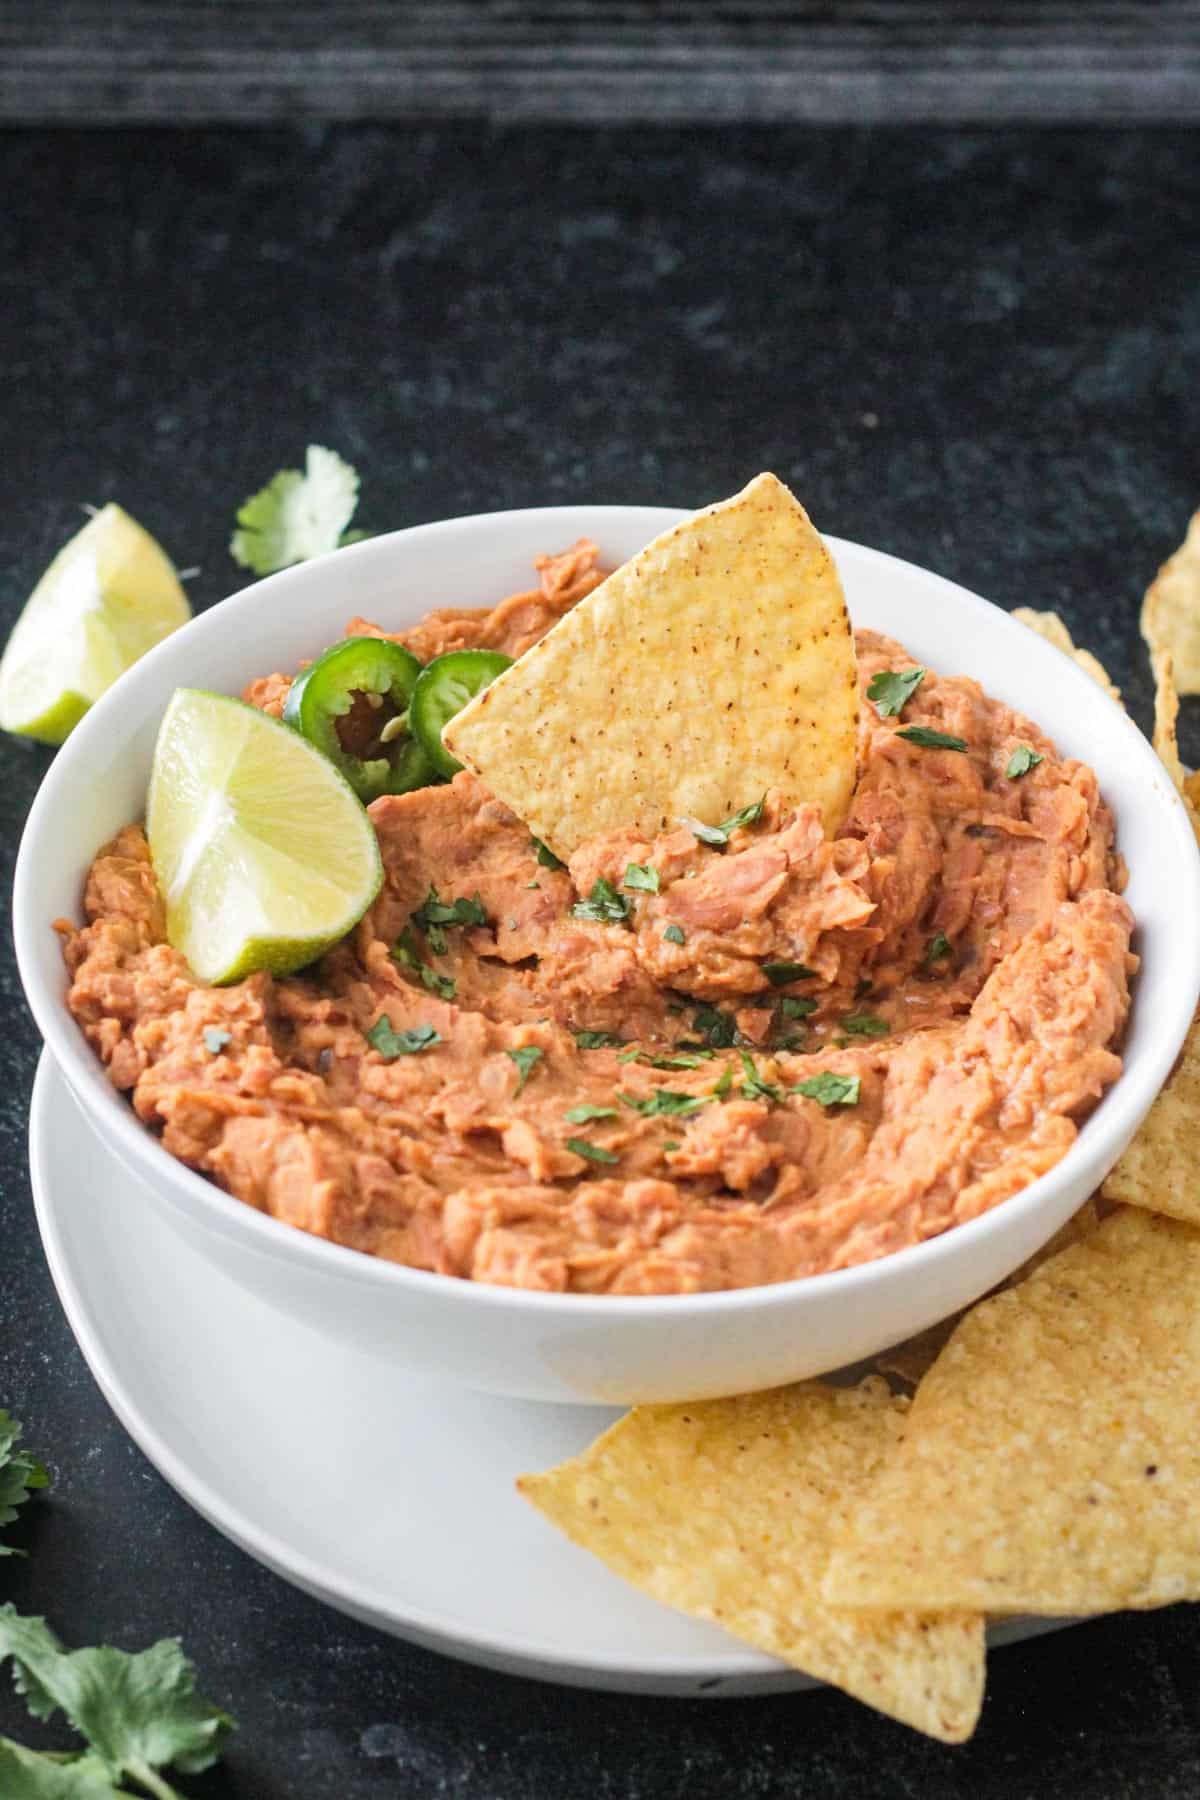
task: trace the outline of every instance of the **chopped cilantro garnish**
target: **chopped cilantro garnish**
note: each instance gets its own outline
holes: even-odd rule
[[[886,1021],[876,1015],[868,1013],[859,1013],[843,1017],[840,1022],[842,1031],[850,1037],[876,1038],[888,1035],[890,1028]]]
[[[440,1034],[429,1024],[420,1024],[411,1029],[396,1031],[384,1013],[366,1034],[366,1039],[385,1061],[392,1061],[403,1055],[415,1054],[428,1048],[441,1041]]]
[[[237,514],[238,527],[230,543],[230,554],[239,565],[263,576],[335,549],[348,540],[346,529],[357,505],[359,479],[355,469],[326,447],[308,445],[305,470],[283,469],[269,483],[244,502]]]
[[[578,1048],[582,1050],[590,1050],[608,1047],[621,1047],[628,1041],[611,1032],[600,1030],[581,1030],[573,1034]]]
[[[1005,768],[1005,776],[1010,780],[1019,778],[1044,761],[1044,757],[1028,746],[1021,744],[1015,748]]]
[[[561,870],[566,866],[542,841],[535,836],[531,836],[530,843],[535,852],[538,864],[548,869],[555,870]]]
[[[782,996],[779,1003],[781,1015],[785,1018],[797,1018],[809,1016],[817,1010],[818,1003],[815,998],[795,996]]]
[[[658,872],[652,865],[642,865],[631,863],[627,865],[622,884],[625,889],[633,891],[641,891],[657,894],[660,890],[660,882]]]
[[[600,1146],[575,1137],[569,1137],[565,1140],[566,1148],[582,1158],[598,1163],[615,1164],[619,1161],[618,1155]]]
[[[232,1041],[232,1034],[227,1030],[210,1026],[203,1031],[203,1040],[206,1048],[210,1054],[215,1056]]]
[[[714,1048],[727,1048],[733,1045],[737,1034],[736,1020],[732,1016],[711,1005],[703,1004],[697,1008],[693,1015],[693,1026],[705,1044]]]
[[[481,926],[489,923],[478,889],[473,898],[462,897],[448,903],[441,900],[435,887],[431,884],[426,900],[411,915],[412,923],[422,930],[433,953],[439,955],[445,954],[447,947],[443,926]]]
[[[791,1091],[795,1094],[815,1100],[824,1107],[835,1105],[856,1105],[860,1097],[860,1078],[827,1071],[796,1085]]]
[[[922,747],[938,748],[965,753],[968,749],[966,741],[959,737],[943,733],[935,729],[919,726],[914,726],[899,729],[895,735]]]
[[[682,1146],[678,1140],[668,1139],[663,1141],[662,1148],[664,1152],[671,1152],[676,1151]]]
[[[626,1106],[646,1117],[687,1115],[707,1104],[709,1096],[696,1096],[665,1088],[660,1088],[647,1098],[638,1098],[621,1091],[618,1096]]]
[[[521,1093],[534,1067],[545,1053],[540,1047],[530,1045],[504,1051],[506,1055],[517,1065],[519,1077],[514,1093],[514,1097]]]
[[[392,959],[418,976],[424,987],[447,1001],[454,999],[456,992],[456,978],[440,973],[421,959],[412,928],[408,926],[404,930],[390,952]]]
[[[815,972],[802,963],[783,961],[774,961],[763,964],[763,972],[773,987],[783,986],[796,980],[815,977]]]
[[[606,879],[598,878],[594,883],[590,894],[586,899],[576,902],[572,908],[573,915],[582,919],[599,922],[620,923],[627,921],[630,911],[630,903],[619,894]]]
[[[762,815],[766,798],[765,793],[760,799],[728,817],[718,826],[710,826],[692,817],[685,817],[680,822],[687,827],[699,841],[711,847],[723,849],[728,843],[730,837],[735,830],[758,822]]]
[[[620,1116],[616,1107],[583,1104],[569,1109],[564,1116],[568,1123],[577,1124]]]
[[[738,1086],[742,1097],[749,1100],[764,1099],[773,1103],[782,1103],[785,1096],[779,1087],[762,1079],[751,1056],[744,1050],[739,1053],[745,1079]]]
[[[949,956],[951,951],[951,945],[944,931],[939,930],[930,940],[923,954],[921,966],[926,969]]]
[[[732,1086],[732,1068],[727,1064],[724,1068],[720,1077],[712,1090],[713,1097],[724,1100]]]
[[[538,880],[534,879],[525,884],[526,889],[535,889],[540,890],[541,883]]]
[[[683,945],[686,940],[684,930],[676,923],[671,923],[665,929],[663,933],[664,940],[677,945]]]
[[[49,1487],[50,1477],[43,1464],[28,1453],[17,1449],[16,1445],[23,1434],[21,1425],[0,1408],[0,1526],[6,1526],[17,1518],[17,1508],[24,1504],[30,1492]],[[0,1557],[24,1555],[22,1551],[0,1543]]]
[[[898,716],[924,678],[927,671],[921,666],[902,671],[879,671],[872,679],[867,690],[867,698],[872,701],[880,717]]]
[[[664,1055],[642,1054],[641,1059],[647,1066],[661,1070],[689,1070],[702,1066],[703,1062],[711,1059],[714,1052],[708,1049],[701,1049],[696,1051]]]

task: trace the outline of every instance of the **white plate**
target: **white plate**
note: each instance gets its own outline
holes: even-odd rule
[[[96,1380],[119,1419],[161,1474],[217,1529],[284,1578],[355,1618],[437,1650],[509,1672],[590,1687],[675,1695],[768,1693],[815,1686],[811,1679],[639,1595],[557,1534],[514,1492],[514,1478],[580,1451],[617,1413],[612,1409],[515,1402],[399,1372],[383,1361],[338,1345],[262,1305],[191,1250],[130,1185],[133,1179],[98,1139],[48,1052],[43,1052],[33,1092],[29,1144],[35,1206],[49,1265],[68,1320]],[[992,1643],[1030,1636],[1049,1625],[1012,1622]]]

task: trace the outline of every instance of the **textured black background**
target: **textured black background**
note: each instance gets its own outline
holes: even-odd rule
[[[703,503],[769,466],[795,485],[821,526],[924,563],[1008,605],[1054,606],[1110,666],[1145,724],[1150,683],[1136,628],[1138,597],[1200,498],[1197,136],[1185,132],[742,130],[503,131],[461,126],[0,136],[0,343],[5,441],[0,463],[0,605],[6,625],[85,503],[116,497],[198,575],[191,592],[205,606],[240,583],[225,549],[236,503],[313,439],[334,445],[362,470],[361,524],[378,530],[473,509],[580,500]],[[586,1695],[484,1674],[378,1636],[302,1598],[225,1543],[162,1484],[110,1416],[69,1337],[43,1265],[28,1201],[24,1129],[37,1045],[5,947],[0,972],[7,1027],[0,1036],[0,1390],[57,1476],[19,1531],[32,1559],[4,1565],[4,1587],[21,1608],[46,1612],[69,1642],[112,1640],[132,1649],[176,1630],[199,1665],[202,1686],[243,1720],[223,1772],[184,1785],[197,1796],[306,1800],[444,1794],[469,1800],[801,1796],[1189,1796],[1200,1793],[1200,1619],[1188,1609],[1099,1622],[996,1655],[979,1735],[958,1752],[932,1746],[832,1694],[705,1704]],[[49,753],[8,741],[0,749],[0,842],[6,894],[20,825]],[[0,1729],[61,1743],[1,1693]]]

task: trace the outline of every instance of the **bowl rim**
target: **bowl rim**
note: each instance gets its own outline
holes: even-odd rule
[[[685,1311],[723,1314],[795,1305],[801,1293],[868,1298],[873,1288],[916,1268],[930,1271],[1040,1208],[1060,1185],[1092,1167],[1091,1182],[1097,1186],[1142,1119],[1172,1069],[1200,998],[1200,933],[1180,933],[1168,1016],[1130,1069],[1129,1062],[1059,1162],[1029,1185],[979,1216],[869,1262],[770,1284],[684,1294],[610,1295],[546,1292],[458,1279],[392,1262],[317,1237],[249,1206],[170,1155],[110,1082],[58,993],[50,993],[40,977],[34,939],[50,925],[38,906],[36,867],[44,835],[52,837],[58,794],[87,765],[89,750],[116,716],[193,635],[235,628],[237,616],[278,598],[281,588],[320,581],[335,555],[340,572],[374,559],[384,563],[401,544],[410,551],[434,537],[495,526],[497,521],[545,524],[548,543],[564,521],[628,522],[634,514],[654,533],[692,510],[657,506],[578,503],[467,514],[398,529],[264,577],[205,609],[148,653],[95,703],[58,752],[31,805],[18,849],[13,888],[13,934],[19,971],[31,1011],[52,1055],[91,1118],[114,1139],[115,1152],[152,1188],[166,1182],[197,1224],[222,1236],[240,1236],[259,1249],[331,1276],[469,1306],[521,1312],[532,1307],[543,1318],[682,1316]],[[1200,854],[1185,806],[1150,744],[1127,713],[1066,655],[975,592],[906,559],[823,532],[835,557],[844,549],[886,571],[899,570],[935,585],[993,629],[1020,635],[1027,656],[1058,658],[1059,685],[1102,700],[1144,778],[1148,802],[1158,807],[1191,887],[1175,910],[1179,918],[1200,918]]]

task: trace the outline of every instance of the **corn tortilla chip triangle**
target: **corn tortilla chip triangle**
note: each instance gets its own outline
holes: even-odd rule
[[[716,825],[773,788],[787,804],[816,802],[831,833],[848,811],[855,781],[858,702],[853,637],[835,564],[797,499],[773,475],[763,474],[732,498],[708,508],[659,537],[582,601],[449,723],[444,744],[562,858],[592,835],[627,825],[651,837],[687,816]]]
[[[997,1614],[1081,1615],[1158,1606],[1200,1594],[1200,1234],[1175,1221],[1121,1208],[1087,1239],[1044,1264],[1023,1284],[983,1302],[967,1315],[917,1391],[904,1433],[854,1512],[833,1555],[823,1592],[830,1604],[862,1608],[982,1609]]]
[[[1192,1024],[1177,1063],[1130,1145],[1106,1178],[1102,1192],[1107,1199],[1141,1207],[1200,1225],[1200,1022],[1200,1018]]]
[[[1141,616],[1141,630],[1154,662],[1165,650],[1172,654],[1178,691],[1184,695],[1200,693],[1200,510],[1191,519],[1184,543],[1164,565],[1145,595]]]
[[[936,1738],[958,1743],[971,1734],[981,1705],[984,1667],[983,1622],[978,1616],[921,1617],[904,1614],[866,1618],[831,1611],[818,1597],[830,1543],[872,1471],[902,1430],[907,1404],[875,1376],[845,1390],[813,1382],[729,1400],[634,1409],[578,1457],[543,1474],[523,1477],[518,1487],[553,1523],[636,1587],[688,1614],[717,1622],[737,1636]]]
[[[1153,746],[1181,796],[1194,832],[1200,842],[1200,816],[1193,798],[1195,778],[1187,775],[1178,751],[1177,726],[1179,703],[1174,677],[1173,659],[1169,651],[1159,651],[1152,660],[1156,686]]]
[[[1112,681],[1103,665],[1091,652],[1076,646],[1066,625],[1056,612],[1021,607],[1013,609],[1012,616],[1069,656],[1104,689],[1117,702],[1123,704],[1120,690]]]

